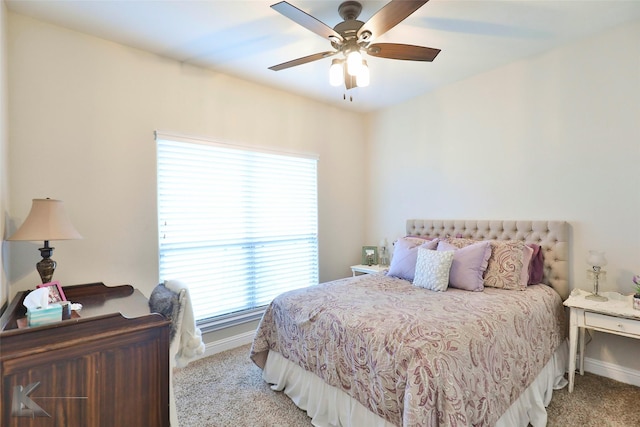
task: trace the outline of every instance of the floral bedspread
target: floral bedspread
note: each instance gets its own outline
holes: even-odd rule
[[[342,390],[387,421],[397,426],[492,426],[537,375],[564,338],[564,313],[560,296],[546,285],[529,286],[525,291],[487,288],[482,292],[471,292],[449,288],[446,292],[435,292],[413,286],[409,282],[379,274],[343,279],[279,295],[268,307],[257,330],[251,351],[251,359],[262,369],[268,350],[276,351],[289,360],[320,377],[327,383]]]

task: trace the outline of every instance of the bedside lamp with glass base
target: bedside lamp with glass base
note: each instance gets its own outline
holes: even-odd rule
[[[596,250],[590,250],[586,262],[593,267],[587,271],[588,277],[592,279],[594,288],[593,294],[585,296],[585,299],[603,302],[609,299],[599,294],[599,286],[601,279],[604,283],[606,279],[606,272],[602,270],[603,266],[607,265],[607,261],[604,255],[604,252],[594,251]]]

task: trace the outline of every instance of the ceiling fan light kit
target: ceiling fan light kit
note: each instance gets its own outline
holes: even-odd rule
[[[357,76],[362,68],[362,56],[359,50],[354,49],[347,53],[347,72],[352,76]]]
[[[310,55],[270,67],[273,71],[278,71],[336,55],[341,54],[343,58],[333,58],[329,73],[329,81],[332,86],[344,85],[347,90],[357,87],[369,86],[370,80],[370,71],[367,63],[362,56],[363,52],[371,56],[382,58],[432,62],[441,50],[420,46],[391,43],[369,44],[376,38],[390,30],[426,3],[429,0],[392,0],[376,13],[365,23],[357,19],[363,7],[358,1],[346,1],[340,4],[338,11],[344,21],[337,24],[333,29],[312,16],[283,0],[270,7],[300,25],[328,40],[335,50]]]
[[[364,87],[369,86],[370,82],[370,74],[368,65],[366,61],[367,60],[363,60],[359,71],[356,77],[356,86],[360,87]]]
[[[339,59],[333,59],[332,64],[330,68],[330,85],[336,87],[342,85],[344,81],[343,72],[344,72],[343,67],[343,60]]]

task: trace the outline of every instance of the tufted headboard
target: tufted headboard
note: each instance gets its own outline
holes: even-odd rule
[[[540,245],[544,255],[544,273],[543,282],[555,289],[562,298],[566,299],[569,295],[569,238],[568,223],[563,221],[491,220],[444,220],[422,219],[409,219],[406,224],[406,235],[422,236],[431,238],[440,237],[453,237],[457,236],[479,240],[516,240]]]

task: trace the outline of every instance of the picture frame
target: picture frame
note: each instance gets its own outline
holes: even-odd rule
[[[48,303],[50,304],[55,303],[59,303],[63,301],[67,301],[62,288],[58,280],[53,282],[47,283],[37,285],[37,288],[41,288],[48,287],[49,292]]]
[[[362,251],[361,264],[369,266],[378,264],[378,246],[363,246]]]

